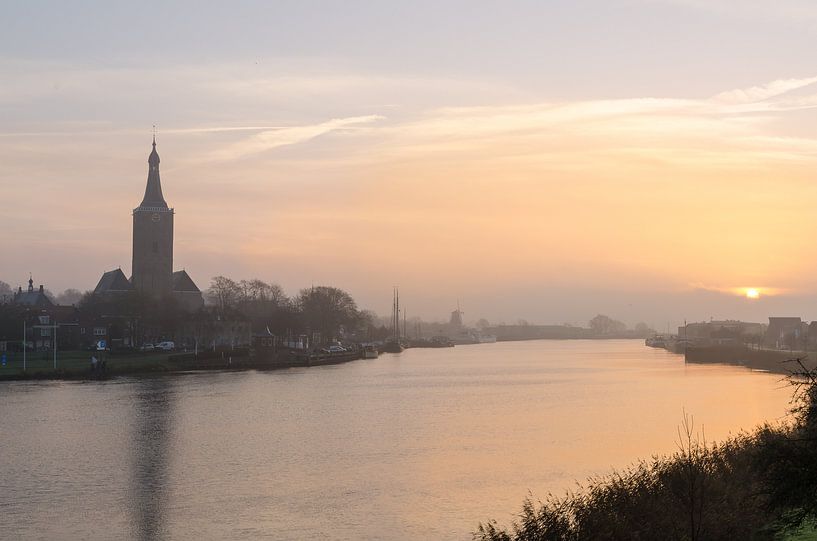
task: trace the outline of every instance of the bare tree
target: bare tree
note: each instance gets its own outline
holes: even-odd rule
[[[13,295],[13,291],[9,284],[5,283],[7,282],[0,281],[0,304],[3,304],[11,302]]]
[[[241,294],[241,301],[245,302],[250,301],[268,301],[277,304],[283,304],[288,300],[282,288],[277,284],[270,284],[258,279],[242,280],[238,283]]]
[[[688,538],[692,541],[702,539],[703,517],[705,502],[707,474],[707,448],[703,432],[699,435],[695,433],[693,416],[684,411],[682,423],[678,428],[678,444],[683,484],[681,499],[686,509],[688,520]]]
[[[235,307],[241,298],[242,292],[241,287],[232,279],[222,276],[217,276],[212,279],[210,287],[206,293],[206,297],[209,302],[218,306],[222,309]]]

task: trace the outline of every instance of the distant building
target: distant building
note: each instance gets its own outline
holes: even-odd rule
[[[45,309],[41,311],[37,310],[26,314],[26,331],[25,340],[27,349],[35,351],[40,351],[51,350],[53,345],[52,342],[56,328],[51,316]]]
[[[142,202],[133,211],[132,275],[129,281],[120,268],[104,273],[95,289],[95,293],[107,295],[137,291],[157,299],[173,297],[188,311],[194,311],[205,305],[201,292],[185,270],[173,272],[174,209],[167,205],[162,192],[159,169],[160,160],[157,150],[154,136],[151,152],[148,159],[149,169],[145,192]]]
[[[224,347],[241,347],[251,345],[252,335],[251,321],[242,313],[233,309],[222,310],[215,307],[208,307],[191,315],[175,337],[178,347],[190,349],[196,348],[201,349]]]
[[[22,320],[25,324],[25,341],[26,349],[30,351],[51,351],[54,346],[54,339],[58,342],[58,349],[77,349],[78,325],[77,309],[73,306],[61,306],[56,304],[47,296],[43,284],[35,289],[33,278],[28,280],[28,288],[24,291],[20,286],[12,297],[11,302],[22,307]],[[0,351],[11,349],[17,351],[23,349],[19,339],[11,341],[6,337],[0,339]]]
[[[104,273],[93,292],[102,295],[124,293],[134,291],[134,288],[120,268]]]
[[[678,337],[699,345],[722,344],[759,343],[759,339],[766,334],[766,326],[760,323],[747,322],[736,320],[713,320],[706,322],[689,323],[678,328]]]
[[[769,323],[764,342],[765,347],[784,349],[796,349],[800,340],[804,333],[803,323],[800,317],[769,317]]]
[[[172,274],[172,292],[173,296],[182,307],[189,311],[197,310],[203,306],[203,300],[202,293],[185,270],[177,271]]]
[[[806,332],[807,350],[814,350],[817,346],[817,321],[812,321],[806,328]]]
[[[29,278],[27,291],[23,291],[21,286],[11,299],[13,303],[30,307],[47,308],[53,307],[55,305],[44,292],[44,288],[43,285],[39,285],[39,289],[35,290],[33,284],[33,278]]]

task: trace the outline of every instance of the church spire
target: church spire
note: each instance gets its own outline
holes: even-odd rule
[[[155,131],[154,127],[154,132],[151,152],[148,159],[149,167],[149,171],[145,194],[143,200],[139,207],[156,207],[167,208],[167,204],[164,199],[162,194],[159,170],[160,159],[156,150]]]

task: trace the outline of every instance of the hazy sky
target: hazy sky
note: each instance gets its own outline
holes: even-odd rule
[[[817,319],[817,109],[817,4],[811,1],[723,0],[310,2],[301,1],[237,2],[209,8],[200,2],[17,2],[4,6],[4,30],[0,35],[0,181],[4,196],[0,214],[0,278],[17,287],[31,273],[52,290],[93,288],[102,272],[119,266],[130,273],[131,212],[143,195],[152,124],[157,124],[164,197],[176,208],[175,267],[185,268],[203,289],[216,274],[278,282],[290,293],[314,283],[335,285],[350,291],[362,306],[387,314],[393,285],[398,283],[409,315],[443,319],[459,299],[469,320],[583,323],[598,312],[663,328],[668,322],[727,317],[761,320],[772,314]],[[761,299],[751,302],[738,294],[747,286],[761,289]]]

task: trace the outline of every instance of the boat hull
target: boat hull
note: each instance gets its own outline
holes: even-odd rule
[[[383,347],[381,351],[388,353],[401,353],[405,349],[402,344],[395,342],[386,342]]]

